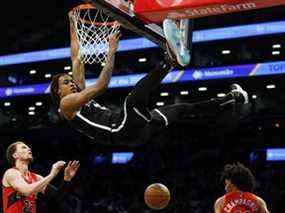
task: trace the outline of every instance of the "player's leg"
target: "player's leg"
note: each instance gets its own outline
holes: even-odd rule
[[[161,82],[168,73],[168,72],[172,70],[172,66],[165,60],[157,64],[154,69],[153,69],[144,77],[136,84],[134,88],[128,96],[127,98],[128,100],[128,105],[132,106],[137,111],[145,116],[150,120],[151,118],[148,108],[149,98],[151,92],[159,86]]]
[[[140,108],[147,109],[149,97],[150,93],[159,86],[161,82],[168,73],[172,68],[172,65],[176,63],[175,54],[174,50],[169,46],[172,44],[168,43],[166,44],[167,48],[167,52],[164,55],[164,61],[161,62],[157,64],[155,68],[150,71],[145,77],[138,82],[131,93],[129,98],[129,102],[133,103],[140,106]],[[192,28],[188,25],[190,25],[194,24],[189,20],[181,20],[180,22],[184,29],[185,27],[184,37],[188,37],[183,40],[183,45],[186,49],[183,50],[179,49],[182,51],[187,51],[192,45],[192,38],[189,38],[190,33],[186,30]]]
[[[148,108],[148,103],[150,94],[160,83],[167,74],[172,68],[169,64],[164,61],[160,63],[136,84],[134,88],[130,93],[125,99],[123,107],[120,114],[121,115],[119,119],[122,120],[122,125],[114,128],[113,134],[113,140],[117,143],[125,143],[129,145],[135,145],[142,142],[142,137],[147,137],[147,133],[146,128],[149,124],[152,119],[152,117]],[[140,137],[137,136],[140,135]]]
[[[132,91],[128,97],[128,103],[132,105],[138,111],[149,119],[151,119],[151,116],[149,112],[148,107],[149,96],[151,92],[159,86],[161,82],[168,73],[172,68],[172,64],[177,60],[173,57],[173,53],[175,56],[177,52],[174,51],[178,48],[171,48],[172,42],[167,42],[167,53],[165,53],[165,60],[157,64],[155,68],[151,70],[148,74],[137,83]],[[190,59],[189,49],[192,45],[192,36],[193,20],[180,20],[179,35],[178,43],[180,43],[179,48],[178,58],[181,63],[189,63]],[[169,31],[173,30],[171,22],[164,21],[165,31]],[[175,34],[170,35],[176,35]],[[191,36],[191,38],[188,37]]]
[[[231,85],[231,90],[225,97],[219,98],[213,98],[209,100],[193,103],[183,103],[175,104],[159,108],[152,111],[152,115],[155,117],[154,122],[159,122],[165,124],[165,127],[171,123],[182,121],[183,119],[196,118],[200,114],[204,114],[208,112],[217,112],[221,110],[227,106],[234,104],[232,103],[237,103],[248,104],[248,96],[247,92],[242,89],[238,84]]]

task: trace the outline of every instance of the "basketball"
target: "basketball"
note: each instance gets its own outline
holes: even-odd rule
[[[165,208],[168,204],[170,200],[170,193],[168,189],[165,185],[159,183],[155,183],[150,185],[146,188],[144,195],[145,202],[149,208],[150,207],[152,209],[159,210]]]

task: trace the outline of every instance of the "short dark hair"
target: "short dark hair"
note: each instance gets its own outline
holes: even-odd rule
[[[229,180],[240,190],[245,191],[252,192],[255,186],[255,178],[250,169],[246,167],[242,164],[238,162],[235,164],[229,164],[225,165],[224,170],[222,173],[221,180],[222,180],[224,181],[225,179]]]
[[[13,155],[16,151],[18,143],[19,144],[24,144],[26,143],[19,141],[17,141],[9,145],[6,151],[6,157],[8,162],[11,166],[15,166],[15,157],[14,159]]]
[[[55,75],[54,75],[50,84],[50,90],[51,96],[53,103],[57,106],[55,107],[59,108],[60,102],[60,96],[58,95],[59,83],[59,78],[65,75],[68,75],[65,73],[60,73]]]

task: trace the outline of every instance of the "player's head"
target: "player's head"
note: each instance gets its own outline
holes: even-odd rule
[[[28,163],[30,163],[33,161],[33,157],[31,148],[24,143],[25,142],[18,141],[9,145],[8,149],[7,147],[6,155],[8,162],[11,166],[15,166],[17,160],[24,161]]]
[[[80,90],[77,84],[76,84],[71,76],[65,73],[61,73],[54,76],[53,77],[50,86],[50,88],[52,99],[55,105],[58,107],[62,98],[69,94],[79,92]]]
[[[243,191],[252,192],[255,184],[255,179],[251,171],[241,163],[238,163],[234,164],[229,164],[225,165],[224,170],[222,174],[222,179],[225,183],[225,188],[226,192],[231,192],[235,190],[239,190]]]

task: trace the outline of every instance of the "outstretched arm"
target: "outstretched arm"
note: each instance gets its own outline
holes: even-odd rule
[[[10,186],[16,191],[25,196],[27,196],[40,192],[48,185],[50,181],[54,179],[63,166],[64,166],[65,162],[61,161],[60,161],[52,165],[54,166],[52,168],[52,169],[49,175],[36,182],[31,184],[27,184],[22,177],[21,173],[17,170],[15,169],[11,169],[6,172],[4,176],[4,178],[8,184]]]
[[[116,52],[118,47],[118,42],[120,38],[121,35],[120,32],[118,32],[116,33],[110,37],[109,46],[109,51],[107,57],[106,64],[102,70],[96,83],[97,83],[103,87],[105,91],[107,89],[111,78],[113,69],[114,69],[115,55]]]
[[[96,82],[93,86],[88,87],[80,92],[67,95],[61,100],[60,107],[61,110],[67,119],[72,119],[76,111],[78,111],[84,104],[88,103],[91,99],[100,95],[104,93],[107,88],[111,78],[114,66],[115,54],[118,47],[118,43],[120,36],[120,32],[113,34],[110,39],[109,46],[109,52],[107,58],[106,64],[102,71],[101,72]]]
[[[42,191],[47,199],[55,199],[59,201],[64,200],[71,190],[71,181],[76,174],[78,169],[80,166],[80,165],[79,161],[70,161],[64,171],[64,176],[63,180],[59,186],[58,188],[50,184]],[[38,176],[40,180],[44,178],[42,176]]]
[[[71,52],[72,68],[72,72],[73,78],[75,82],[80,88],[81,90],[85,89],[85,72],[84,63],[81,62],[79,54],[79,45],[76,36],[75,28],[75,24],[73,19],[70,13],[69,14],[70,30],[71,48]]]

